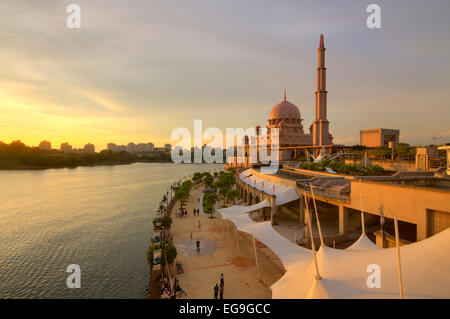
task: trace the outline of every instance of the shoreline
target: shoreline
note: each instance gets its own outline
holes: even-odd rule
[[[193,209],[198,207],[198,199],[202,192],[204,186],[199,186],[191,190],[189,199],[186,203],[185,207],[188,212],[187,218],[180,218],[175,216],[180,205],[179,200],[175,202],[170,215],[173,221],[171,228],[171,234],[178,253],[176,260],[183,265],[184,273],[173,275],[179,280],[180,285],[187,294],[187,298],[194,299],[213,299],[213,286],[219,282],[219,277],[223,272],[225,279],[225,285],[224,298],[255,299],[271,299],[272,295],[270,286],[280,278],[285,271],[278,257],[266,246],[258,241],[254,250],[253,242],[250,235],[239,231],[235,233],[230,222],[223,220],[219,214],[215,214],[215,218],[210,218],[209,214],[201,214],[193,217]],[[200,255],[196,251],[196,239],[200,240]],[[197,226],[200,221],[201,227]],[[190,238],[192,232],[192,241]]]
[[[7,166],[5,167],[0,165],[0,171],[14,171],[35,170],[58,169],[70,168],[87,167],[107,166],[122,165],[130,165],[136,163],[167,163],[169,164],[174,162],[170,161],[133,161],[131,162],[111,162],[95,164],[87,165],[76,165],[70,166],[66,165],[58,166],[59,165],[51,166],[42,166],[44,167],[38,166],[17,165]]]

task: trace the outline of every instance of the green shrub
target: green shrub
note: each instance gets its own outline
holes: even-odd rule
[[[170,229],[172,222],[172,218],[169,216],[163,215],[161,219],[161,226],[165,228]],[[156,227],[156,216],[153,220],[153,226]]]

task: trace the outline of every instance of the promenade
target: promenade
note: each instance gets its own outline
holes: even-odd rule
[[[176,218],[176,212],[180,205],[179,201],[175,204],[171,214],[173,222],[171,229],[172,236],[178,253],[177,260],[182,263],[184,270],[183,274],[176,275],[181,287],[185,290],[189,299],[206,299],[213,298],[213,288],[216,283],[220,285],[220,276],[223,272],[225,280],[224,299],[237,298],[271,298],[270,285],[277,281],[284,273],[281,263],[276,255],[268,248],[260,242],[256,243],[259,271],[262,280],[258,280],[252,237],[247,234],[238,232],[239,244],[239,251],[237,245],[235,233],[231,229],[230,223],[226,232],[225,223],[218,214],[214,220],[204,213],[194,217],[193,210],[198,206],[198,199],[201,194],[201,188],[193,189],[185,207],[189,213],[187,218]],[[196,252],[196,240],[200,240],[200,253]],[[197,227],[200,220],[201,228]]]

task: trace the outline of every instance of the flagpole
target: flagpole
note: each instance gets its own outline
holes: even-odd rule
[[[362,234],[365,234],[365,226],[364,215],[363,208],[362,191],[362,183],[361,179],[359,179],[360,185],[360,197],[361,213],[362,229]]]
[[[397,253],[398,271],[398,276],[400,292],[400,299],[404,299],[403,290],[402,278],[401,265],[399,242],[399,238],[398,223],[397,217],[394,217],[395,228],[396,246]]]
[[[309,230],[310,234],[312,250],[313,255],[315,264],[316,272],[316,280],[320,280],[321,278],[320,274],[319,273],[319,269],[316,254],[314,240],[312,232],[311,222],[309,214],[309,209],[308,204],[306,198],[306,192],[305,195],[305,201],[307,210],[307,214]]]
[[[313,200],[314,207],[315,211],[316,219],[319,233],[321,244],[321,246],[325,246],[324,245],[322,234],[320,223],[319,219],[316,205],[315,200],[314,194],[312,186],[312,184],[310,181],[310,187]]]

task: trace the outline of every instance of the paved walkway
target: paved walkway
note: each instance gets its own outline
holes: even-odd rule
[[[220,283],[220,275],[224,273],[225,281],[224,298],[247,298],[251,299],[264,298],[271,298],[270,285],[281,277],[284,271],[280,267],[278,258],[264,245],[258,244],[258,256],[260,267],[260,273],[264,273],[263,278],[265,283],[260,282],[257,276],[254,254],[252,256],[251,241],[242,233],[238,233],[239,242],[242,256],[238,259],[236,242],[227,231],[220,216],[211,220],[208,214],[193,215],[193,209],[199,205],[198,198],[203,196],[200,189],[193,189],[186,206],[188,213],[188,218],[178,218],[173,214],[173,222],[171,230],[178,253],[177,260],[181,262],[184,270],[183,274],[176,275],[181,287],[187,292],[187,298],[200,299],[213,298],[213,288],[216,283]],[[196,252],[196,240],[200,239],[200,253]],[[179,208],[179,202],[173,207],[174,211]],[[199,220],[201,224],[200,229],[198,225]]]

